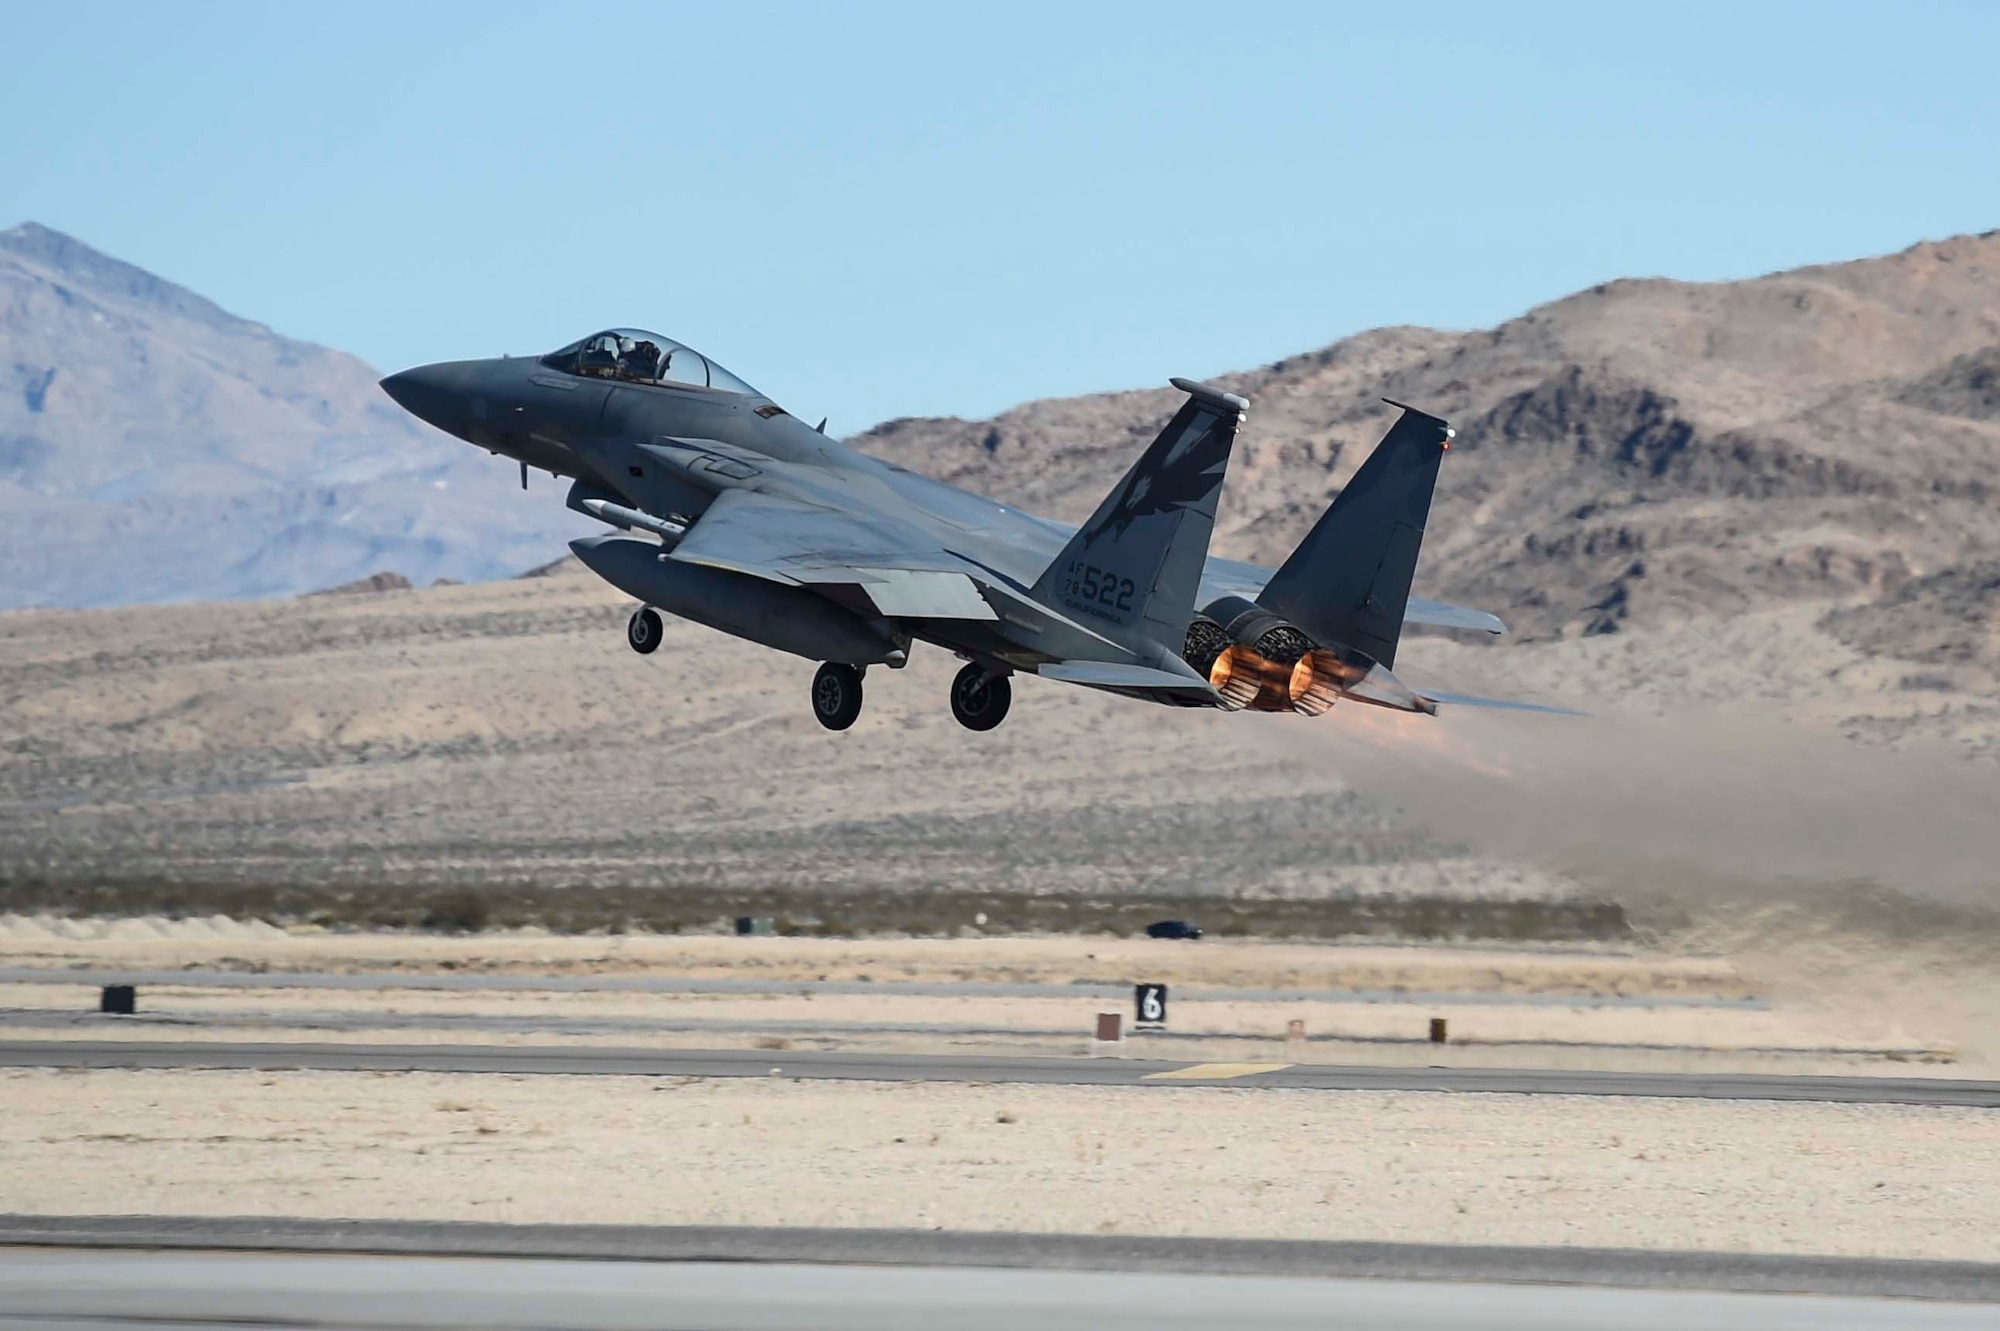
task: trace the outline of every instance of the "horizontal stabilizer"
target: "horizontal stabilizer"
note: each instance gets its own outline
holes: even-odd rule
[[[1403,615],[1403,622],[1408,625],[1480,631],[1496,635],[1506,634],[1506,626],[1500,618],[1487,612],[1413,596],[1408,599]]]
[[[1339,689],[1339,695],[1350,700],[1401,711],[1435,715],[1437,710],[1435,698],[1416,693],[1384,666],[1374,664],[1356,681]]]
[[[1495,699],[1449,693],[1432,692],[1425,695],[1435,702],[1453,706],[1466,706],[1496,709],[1516,710],[1567,716],[1586,717],[1589,713],[1559,706],[1514,700]]]

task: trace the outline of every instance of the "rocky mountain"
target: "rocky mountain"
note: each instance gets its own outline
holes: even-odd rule
[[[1995,659],[1995,597],[1991,576],[2000,536],[2000,231],[1916,245],[1896,255],[1711,285],[1647,279],[1614,282],[1544,305],[1490,331],[1384,328],[1218,382],[1254,401],[1224,497],[1217,548],[1270,561],[1284,556],[1379,438],[1394,412],[1381,398],[1411,402],[1451,419],[1461,432],[1445,468],[1419,574],[1419,590],[1497,610],[1525,641],[1605,634],[1820,603],[1841,612],[1829,626],[1849,642],[1938,663]],[[1049,513],[1080,520],[1174,407],[1178,394],[1162,389],[1030,404],[990,421],[892,420],[857,441],[876,454]]]
[[[1624,280],[1572,294],[1488,331],[1382,328],[1218,381],[1254,402],[1223,499],[1218,550],[1273,561],[1283,556],[1365,457],[1394,414],[1383,397],[1420,404],[1458,426],[1419,571],[1419,590],[1502,612],[1522,644],[1619,635],[1637,645],[1763,614],[1815,627],[1790,662],[1854,653],[1921,664],[1913,688],[1991,700],[2000,666],[2000,503],[2000,231],[1916,245],[1897,254],[1725,283]],[[579,524],[544,487],[522,496],[509,467],[414,423],[378,393],[374,370],[343,354],[292,340],[32,223],[0,237],[0,607],[238,598],[340,586],[387,567],[421,582],[488,578],[543,564]],[[1165,388],[1029,403],[992,420],[898,419],[859,436],[864,450],[1032,509],[1080,521],[1174,408],[1179,395]]]
[[[495,577],[544,559],[573,525],[545,491],[524,502],[510,468],[409,419],[379,392],[376,370],[345,354],[288,338],[59,233],[29,222],[0,233],[0,608],[236,598],[301,592],[396,567],[421,581]]]
[[[1544,864],[1616,864],[1585,884],[1615,900],[1691,855],[1717,873],[1991,885],[1991,761],[2000,760],[2000,233],[1921,245],[1892,256],[1720,285],[1630,280],[1579,293],[1482,333],[1386,328],[1220,381],[1254,402],[1217,528],[1224,552],[1276,560],[1318,515],[1389,424],[1386,395],[1456,422],[1418,588],[1503,612],[1518,630],[1510,642],[1412,641],[1397,666],[1415,686],[1569,703],[1588,719],[1452,708],[1431,719],[1344,705],[1325,719],[1168,713],[1047,682],[1026,681],[1005,728],[969,738],[943,705],[955,662],[933,650],[871,678],[869,710],[853,732],[821,732],[804,705],[811,664],[676,621],[659,653],[635,657],[622,641],[626,599],[557,554],[552,486],[521,498],[505,465],[419,430],[374,397],[372,371],[336,353],[291,342],[50,233],[23,227],[5,237],[0,540],[12,602],[231,596],[351,584],[345,596],[5,616],[0,656],[13,733],[0,748],[0,886],[129,883],[667,886],[724,893],[771,890],[1235,893],[1289,899],[1550,896]],[[1039,510],[1081,519],[1177,404],[1166,388],[1029,404],[989,421],[893,420],[858,440],[876,454]],[[373,572],[481,577],[539,566],[538,576],[421,590]]]

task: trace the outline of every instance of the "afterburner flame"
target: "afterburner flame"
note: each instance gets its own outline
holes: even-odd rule
[[[1335,653],[1322,649],[1315,649],[1301,656],[1290,672],[1288,683],[1288,696],[1292,709],[1309,716],[1320,715],[1332,707],[1343,691],[1357,680],[1363,672],[1345,663]]]
[[[1230,709],[1275,712],[1292,711],[1290,688],[1291,668],[1268,659],[1247,646],[1237,644],[1227,648],[1218,655],[1210,671],[1210,682]]]

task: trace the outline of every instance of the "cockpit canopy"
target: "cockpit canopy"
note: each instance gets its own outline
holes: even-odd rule
[[[600,332],[540,358],[543,365],[568,373],[636,383],[698,388],[740,395],[760,396],[757,391],[732,373],[683,344],[659,334],[640,329],[622,328]]]

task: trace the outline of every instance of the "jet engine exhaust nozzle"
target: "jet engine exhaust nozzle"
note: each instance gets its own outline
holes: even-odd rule
[[[1331,709],[1335,702],[1365,674],[1363,670],[1342,660],[1336,653],[1323,649],[1314,649],[1301,656],[1292,669],[1287,683],[1291,709],[1308,716],[1318,716]]]
[[[1216,657],[1209,674],[1210,683],[1222,697],[1225,706],[1231,710],[1280,712],[1293,710],[1290,688],[1292,668],[1273,661],[1244,644],[1235,644],[1225,649]]]

